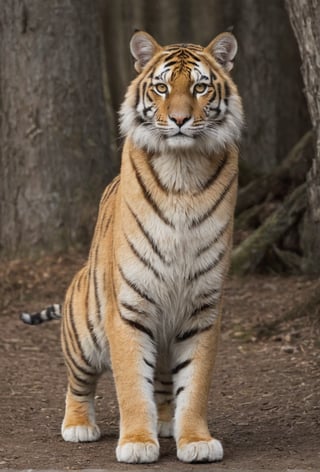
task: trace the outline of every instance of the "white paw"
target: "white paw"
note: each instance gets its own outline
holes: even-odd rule
[[[223,456],[223,451],[222,444],[217,439],[213,439],[209,441],[202,441],[189,443],[178,449],[177,453],[178,459],[184,462],[213,462],[222,460]]]
[[[97,425],[87,426],[74,426],[64,427],[62,424],[62,431],[61,429],[62,436],[65,441],[72,442],[86,442],[97,441],[100,437],[100,430]]]
[[[116,449],[116,457],[119,462],[132,463],[151,463],[157,461],[159,457],[159,445],[152,443],[133,442],[131,443],[127,443],[122,445],[118,445]]]
[[[158,424],[158,436],[163,437],[173,437],[173,422],[171,421],[166,422],[164,421],[159,421]]]

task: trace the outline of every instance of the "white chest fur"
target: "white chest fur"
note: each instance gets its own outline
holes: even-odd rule
[[[124,223],[123,228],[129,251],[119,255],[120,264],[127,281],[121,285],[119,296],[124,316],[134,321],[141,316],[145,324],[162,339],[169,340],[183,332],[205,327],[212,322],[217,313],[217,308],[228,257],[230,239],[227,235],[230,229],[233,211],[227,198],[200,225],[194,224],[207,209],[214,208],[214,204],[219,202],[219,195],[207,197],[198,192],[201,182],[206,181],[210,175],[208,160],[189,161],[173,160],[163,159],[162,165],[157,161],[156,171],[161,184],[168,187],[168,193],[161,203],[161,208],[167,220],[163,221],[156,212],[144,212],[144,206],[149,204],[141,200],[136,217],[145,231],[138,231],[127,235]],[[154,245],[146,243],[146,234],[151,237]],[[186,186],[191,190],[185,196]]]

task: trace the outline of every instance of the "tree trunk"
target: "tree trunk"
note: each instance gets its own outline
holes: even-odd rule
[[[243,99],[246,121],[246,126],[241,146],[241,151],[246,167],[259,173],[270,173],[287,154],[299,139],[311,128],[305,98],[302,91],[302,82],[299,68],[301,63],[297,46],[290,25],[283,0],[225,0],[223,8],[225,15],[225,28],[231,26],[239,44],[239,51],[236,61],[233,75]]]
[[[320,274],[320,165],[320,84],[319,80],[320,74],[320,2],[307,0],[286,0],[286,4],[291,22],[298,44],[302,61],[302,73],[308,105],[315,136],[316,144],[316,152],[311,169],[308,175],[308,211],[306,224],[304,233],[304,241],[306,256],[306,270],[310,272]]]
[[[60,250],[79,243],[87,243],[90,237],[100,192],[115,172],[116,165],[108,150],[110,143],[102,83],[99,21],[96,2],[89,1],[65,0],[45,2],[41,0],[3,0],[1,7],[0,31],[1,103],[0,168],[1,181],[0,192],[0,253],[1,257],[19,254],[34,254],[42,250]]]

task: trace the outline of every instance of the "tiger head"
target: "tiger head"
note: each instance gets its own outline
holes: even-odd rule
[[[122,134],[131,138],[137,146],[154,153],[171,152],[178,153],[187,149],[205,153],[219,152],[227,146],[236,143],[239,139],[243,122],[242,104],[236,87],[229,74],[237,51],[237,41],[231,33],[223,33],[218,36],[205,48],[197,45],[179,44],[162,47],[149,34],[139,31],[134,34],[130,44],[131,52],[135,60],[135,68],[138,74],[129,87],[123,104],[120,111]]]

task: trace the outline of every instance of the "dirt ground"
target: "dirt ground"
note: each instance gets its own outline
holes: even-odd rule
[[[94,469],[109,467],[115,470],[196,470],[233,469],[255,470],[320,469],[320,308],[315,308],[312,303],[313,298],[320,290],[320,281],[298,277],[256,276],[243,279],[230,279],[226,291],[222,335],[209,406],[209,422],[212,433],[222,440],[225,452],[224,461],[218,465],[188,465],[177,462],[173,440],[161,440],[161,459],[156,465],[130,466],[116,463],[114,452],[118,433],[118,411],[112,379],[106,376],[101,381],[97,394],[97,418],[103,434],[100,442],[88,444],[65,443],[60,436],[60,426],[63,415],[66,376],[59,344],[59,322],[55,321],[40,326],[30,327],[19,322],[19,313],[26,309],[35,310],[55,302],[61,302],[66,288],[72,276],[84,260],[77,254],[53,258],[43,257],[34,262],[13,261],[0,267],[0,356],[0,468]]]

